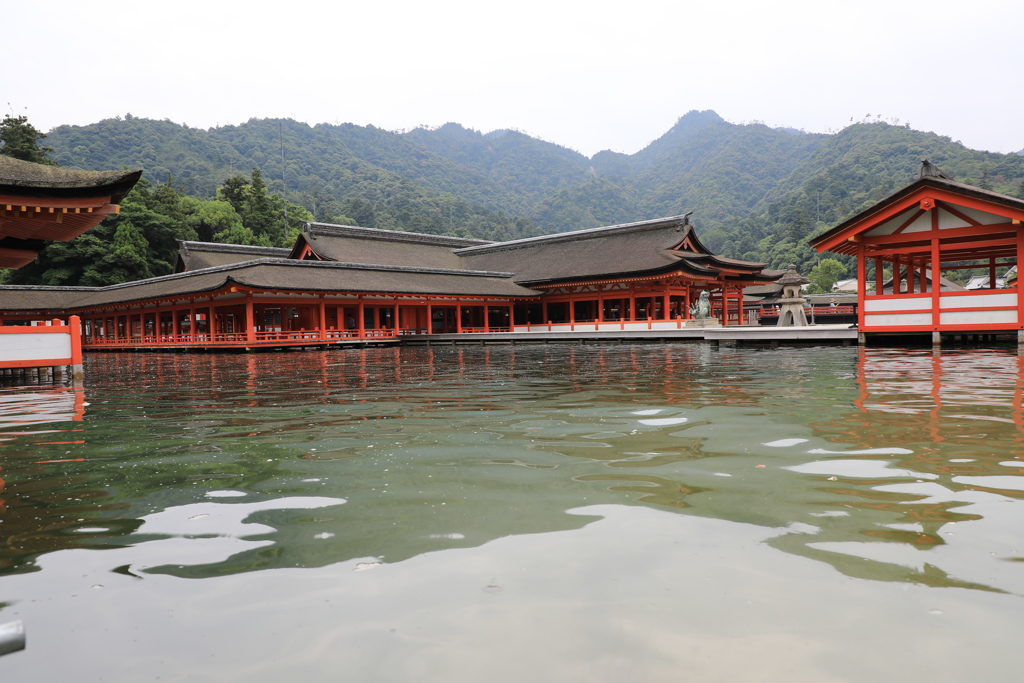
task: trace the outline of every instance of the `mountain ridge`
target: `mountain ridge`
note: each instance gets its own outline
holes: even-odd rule
[[[212,199],[225,178],[259,168],[269,189],[308,209],[317,220],[350,219],[370,227],[442,232],[487,238],[530,232],[560,232],[694,211],[694,221],[708,247],[727,256],[769,261],[775,267],[792,261],[805,269],[819,259],[805,240],[911,181],[920,158],[927,157],[958,179],[1008,193],[1024,193],[1024,155],[973,151],[945,136],[878,121],[859,121],[833,134],[810,133],[755,123],[731,124],[712,110],[693,110],[680,117],[669,130],[632,155],[603,150],[592,156],[506,128],[483,133],[454,122],[400,132],[348,123],[310,125],[287,119],[251,119],[245,123],[202,130],[164,121],[131,117],[109,119],[85,126],[58,126],[46,139],[58,164],[92,170],[141,165],[152,182],[172,182],[190,195]]]

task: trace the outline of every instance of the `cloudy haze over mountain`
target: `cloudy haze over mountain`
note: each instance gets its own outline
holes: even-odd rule
[[[1014,0],[934,1],[866,0],[855,4],[786,0],[774,3],[746,0],[725,3],[640,1],[478,3],[465,1],[367,3],[182,1],[175,4],[50,0],[40,3],[6,3],[6,25],[22,27],[4,37],[9,60],[0,77],[0,91],[7,113],[25,114],[43,130],[62,124],[84,124],[127,113],[203,127],[240,123],[252,117],[289,117],[312,124],[350,122],[398,130],[453,121],[478,129],[515,128],[591,155],[604,148],[635,153],[691,109],[713,109],[735,124],[755,120],[817,132],[841,129],[852,120],[881,118],[952,136],[972,148],[1011,153],[1024,147],[1019,47],[1010,31],[1024,21],[1024,4]]]

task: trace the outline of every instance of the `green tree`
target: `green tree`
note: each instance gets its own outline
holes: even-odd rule
[[[829,258],[825,258],[817,265],[812,269],[808,277],[816,286],[819,291],[825,293],[830,293],[834,284],[840,280],[847,273],[847,269],[842,263],[835,259]]]
[[[218,199],[225,201],[231,205],[240,216],[244,213],[246,204],[246,191],[250,184],[249,180],[241,176],[233,176],[226,179],[218,190],[217,195]]]
[[[0,126],[0,154],[22,160],[47,165],[57,165],[48,157],[49,153],[55,151],[51,148],[40,146],[39,141],[47,136],[30,124],[26,116],[13,116],[6,114]]]
[[[124,282],[149,278],[154,276],[149,267],[149,244],[142,231],[129,220],[125,220],[120,223],[115,231],[113,242],[113,250],[105,260],[105,266],[102,270],[109,278],[117,282]]]
[[[251,229],[240,224],[233,225],[219,232],[214,235],[214,241],[223,244],[232,244],[258,246],[274,246],[267,235],[256,236]]]
[[[243,215],[243,223],[257,236],[267,236],[274,242],[278,232],[283,234],[282,213],[275,214],[274,208],[259,168],[252,169],[251,183],[247,189],[246,205],[246,211]]]
[[[225,231],[240,229],[244,227],[240,216],[228,201],[210,201],[197,199],[193,197],[184,197],[180,200],[185,222],[196,235],[197,240],[205,242],[222,241],[214,236]]]
[[[240,230],[236,227],[224,228],[220,231],[226,236],[230,236],[231,243],[279,246],[290,246],[303,221],[313,220],[313,216],[303,208],[289,202],[288,207],[289,234],[286,238],[284,220],[284,203],[280,197],[269,192],[264,182],[259,168],[253,168],[250,180],[238,175],[225,180],[218,192],[218,198],[231,206],[240,217],[242,225],[248,232]],[[253,241],[243,242],[237,240],[249,239],[250,233]]]

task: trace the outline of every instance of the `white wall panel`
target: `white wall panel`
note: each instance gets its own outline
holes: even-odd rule
[[[71,359],[71,338],[69,333],[41,333],[11,334],[0,335],[0,361],[21,361],[63,359]]]
[[[899,310],[930,310],[932,305],[931,301],[931,297],[913,297],[894,299],[886,298],[869,300],[865,301],[864,312],[875,312]]]
[[[1017,292],[1005,292],[997,294],[980,294],[968,296],[942,296],[940,299],[940,308],[946,309],[953,308],[975,308],[998,307],[1016,307],[1017,303]]]
[[[887,314],[865,315],[865,328],[878,327],[931,326],[931,319],[932,317],[930,313],[914,313],[912,314]]]
[[[940,323],[944,325],[981,325],[999,323],[1017,323],[1017,310],[1011,311],[962,311],[944,312],[940,314]]]

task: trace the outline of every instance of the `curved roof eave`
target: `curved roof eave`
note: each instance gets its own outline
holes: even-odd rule
[[[86,171],[33,163],[0,155],[0,194],[41,198],[101,197],[110,196],[113,204],[119,203],[141,177],[143,170],[97,171]]]

